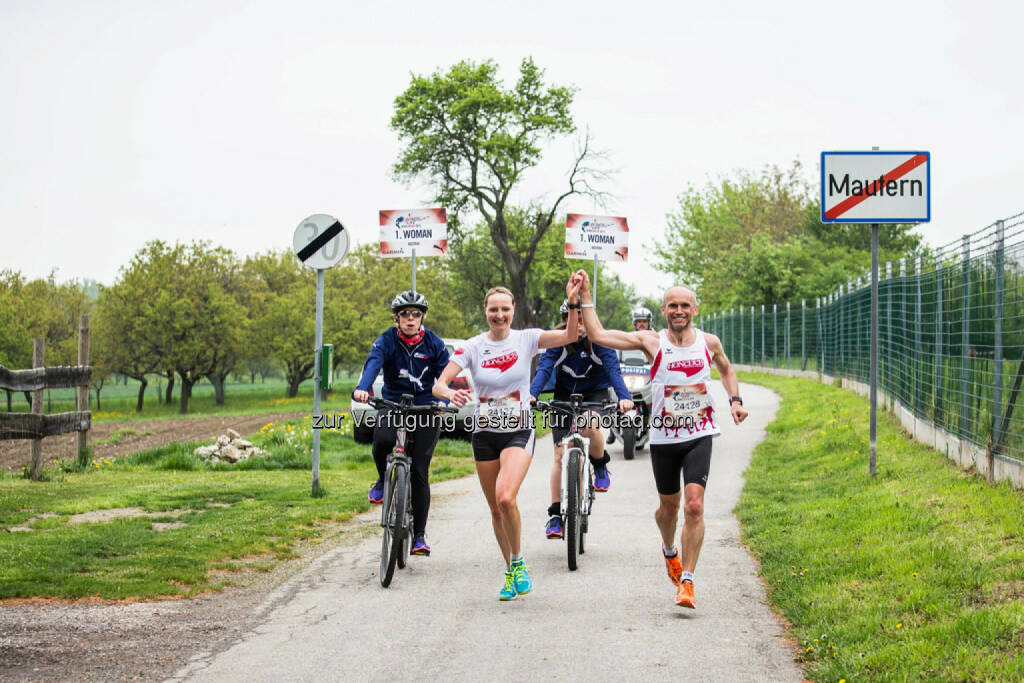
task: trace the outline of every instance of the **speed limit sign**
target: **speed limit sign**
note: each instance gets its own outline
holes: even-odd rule
[[[325,214],[314,214],[303,220],[295,230],[293,238],[293,248],[300,261],[308,267],[319,270],[330,268],[338,264],[346,256],[349,246],[349,235],[343,225],[335,217]]]

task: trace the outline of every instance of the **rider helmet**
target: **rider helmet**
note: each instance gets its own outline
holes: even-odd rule
[[[417,308],[425,314],[428,309],[428,303],[425,297],[421,294],[410,290],[406,290],[397,295],[393,300],[391,304],[391,309],[393,313],[398,313],[401,309],[409,307]]]
[[[651,311],[645,307],[638,307],[632,311],[631,316],[632,321],[634,324],[639,320],[645,320],[649,323],[652,321],[653,315]]]
[[[560,315],[564,318],[568,317],[569,309],[569,304],[568,299],[564,299],[559,309]]]

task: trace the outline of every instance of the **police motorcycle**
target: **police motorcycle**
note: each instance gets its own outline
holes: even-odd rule
[[[652,389],[650,379],[650,366],[643,351],[639,350],[619,351],[620,373],[634,404],[634,409],[624,414],[612,427],[608,442],[613,444],[617,438],[622,441],[624,459],[633,460],[636,451],[643,448],[648,442],[652,399]],[[641,307],[632,312],[633,328],[640,329],[636,322],[646,320],[648,330],[653,316],[648,309]]]

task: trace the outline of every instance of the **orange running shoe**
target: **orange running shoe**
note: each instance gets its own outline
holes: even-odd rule
[[[695,600],[693,582],[691,581],[685,581],[680,583],[678,587],[675,601],[678,606],[695,609]]]
[[[663,551],[663,555],[666,564],[668,575],[672,583],[678,587],[681,581],[682,569],[679,552],[677,551],[676,555],[672,557],[665,556]]]

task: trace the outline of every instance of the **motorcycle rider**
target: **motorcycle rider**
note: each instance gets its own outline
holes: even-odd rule
[[[356,401],[366,402],[377,374],[384,370],[383,399],[398,402],[404,393],[414,395],[414,405],[427,405],[434,401],[432,390],[433,384],[449,362],[449,354],[441,338],[423,326],[429,303],[422,294],[408,290],[396,295],[390,306],[396,326],[387,329],[376,339],[365,362],[361,376],[353,397]],[[427,426],[417,421],[414,430],[408,430],[406,449],[412,460],[411,478],[414,540],[411,554],[429,556],[430,548],[425,539],[425,529],[430,506],[429,466],[440,432],[440,422],[436,420]],[[368,498],[372,503],[382,503],[387,458],[394,448],[397,440],[397,420],[390,419],[391,413],[378,411],[373,440],[372,452],[379,478],[369,491]]]
[[[530,387],[531,401],[535,399],[546,387],[554,373],[554,400],[567,401],[572,393],[582,393],[584,402],[604,402],[608,400],[608,389],[613,388],[618,400],[620,413],[631,410],[633,406],[630,394],[619,372],[619,362],[616,352],[610,348],[592,343],[586,336],[585,330],[580,326],[579,340],[566,346],[550,348],[542,354]],[[554,539],[563,538],[563,527],[560,515],[562,440],[569,432],[567,424],[553,424],[554,458],[550,476],[551,503],[548,509],[549,520],[545,530],[546,537]],[[598,423],[581,430],[582,435],[589,439],[589,456],[594,467],[595,478],[594,487],[596,491],[607,491],[610,486],[610,477],[607,467],[610,457],[604,449],[603,431]],[[578,307],[571,307],[566,299],[559,308],[565,326],[569,315],[580,316]]]
[[[651,324],[653,317],[652,312],[647,308],[642,306],[633,310],[631,314],[632,323],[634,327],[634,330],[647,330],[651,329]]]

